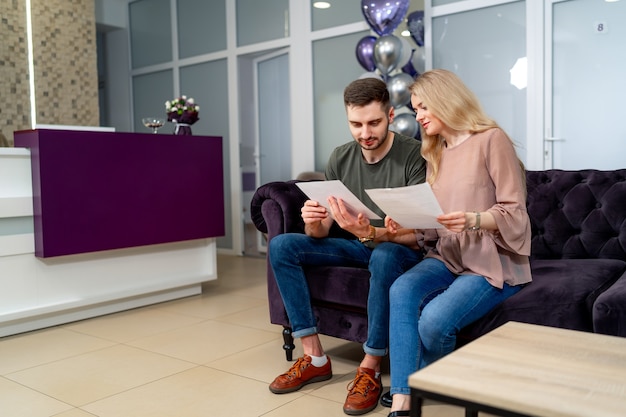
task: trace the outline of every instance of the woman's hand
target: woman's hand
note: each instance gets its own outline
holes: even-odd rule
[[[436,218],[437,222],[444,226],[444,227],[452,232],[459,233],[466,229],[468,224],[468,220],[465,212],[458,211],[440,215]]]
[[[391,218],[387,215],[384,220],[384,224],[386,228],[388,233],[392,234],[392,235],[397,233],[399,228],[401,230],[401,226]]]

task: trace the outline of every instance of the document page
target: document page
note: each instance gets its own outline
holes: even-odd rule
[[[386,215],[390,217],[404,228],[417,229],[423,229],[442,228],[443,226],[436,221],[436,217],[443,212],[428,182],[416,185],[402,187],[374,189],[365,190],[370,197]]]
[[[352,214],[356,216],[358,213],[362,213],[370,219],[381,219],[381,217],[367,207],[339,180],[331,180],[327,181],[319,181],[299,182],[295,184],[311,199],[318,202],[330,212],[330,208],[327,199],[331,196],[343,200]]]

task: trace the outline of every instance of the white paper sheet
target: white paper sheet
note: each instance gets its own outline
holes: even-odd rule
[[[370,197],[385,214],[390,217],[404,228],[421,229],[442,228],[443,226],[436,221],[436,217],[443,212],[428,182],[416,185],[402,187],[374,189],[365,190]]]
[[[361,212],[370,219],[381,219],[381,217],[367,207],[339,180],[330,180],[328,181],[317,181],[299,182],[295,184],[311,199],[318,202],[330,212],[330,208],[327,199],[331,196],[343,200],[347,207],[355,215]]]

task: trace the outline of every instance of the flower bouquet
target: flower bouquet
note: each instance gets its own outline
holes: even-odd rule
[[[196,105],[193,98],[187,98],[184,94],[181,97],[165,102],[166,112],[168,117],[168,121],[175,123],[175,129],[174,134],[185,135],[190,135],[192,134],[190,126],[199,120],[198,114],[200,107]]]

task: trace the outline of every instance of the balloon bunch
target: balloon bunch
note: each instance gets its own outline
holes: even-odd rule
[[[407,18],[407,25],[412,38],[418,46],[414,49],[404,37],[400,38],[392,34],[405,17],[411,0],[361,0],[361,9],[365,19],[371,28],[378,36],[366,36],[357,43],[356,52],[357,61],[367,72],[361,77],[375,77],[380,78],[387,83],[392,105],[397,109],[410,105],[410,93],[409,88],[415,77],[425,70],[425,61],[423,48],[423,19],[424,15],[423,11],[411,12]],[[397,114],[392,125],[392,130],[415,138],[419,134],[418,127],[413,114],[407,113]]]

